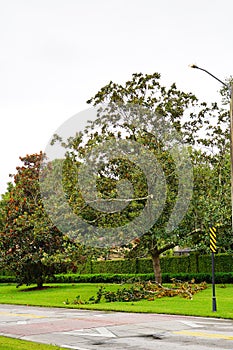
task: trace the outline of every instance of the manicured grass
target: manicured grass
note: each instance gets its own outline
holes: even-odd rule
[[[5,337],[0,336],[0,350],[24,350],[28,349],[29,350],[54,350],[63,349],[57,346],[47,345],[30,342],[16,339]]]
[[[133,312],[143,312],[188,315],[199,316],[207,316],[233,319],[233,285],[216,285],[217,308],[217,312],[212,312],[212,291],[211,286],[193,296],[193,300],[189,300],[178,297],[167,297],[151,301],[143,300],[136,302],[121,302],[107,303],[102,301],[98,304],[67,305],[63,302],[67,301],[72,302],[79,295],[81,300],[87,300],[92,296],[96,296],[96,293],[102,284],[51,284],[50,288],[42,290],[31,290],[30,287],[21,287],[16,289],[15,285],[8,285],[2,284],[0,287],[0,303],[11,304],[18,304],[44,306],[58,307],[76,308]],[[104,284],[107,290],[116,290],[121,286],[114,284]]]

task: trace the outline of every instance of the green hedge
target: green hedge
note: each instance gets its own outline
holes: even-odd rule
[[[153,274],[152,260],[149,258],[145,259],[125,259],[101,261],[89,261],[85,264],[77,267],[77,272],[80,274],[95,274],[93,275],[104,274]],[[200,255],[197,253],[192,253],[187,256],[161,257],[161,269],[163,274],[197,274],[202,273],[211,274],[212,268],[211,254],[207,255]],[[215,254],[215,269],[216,273],[225,272],[223,273],[233,272],[233,255],[225,254]],[[7,274],[7,270],[0,272],[0,279],[7,277],[10,273]]]
[[[85,274],[81,275],[75,274],[57,275],[53,278],[47,281],[53,283],[124,283],[126,282],[131,283],[141,281],[154,281],[154,273],[149,273],[147,274]],[[163,273],[162,275],[163,283],[170,283],[173,278],[177,280],[184,281],[190,281],[193,279],[198,283],[205,281],[205,282],[210,283],[212,282],[212,273],[174,273],[176,274]],[[229,283],[233,283],[233,273],[221,273],[217,272],[219,273],[215,273],[215,282],[219,284]]]
[[[86,274],[111,273],[115,274],[119,273],[124,274],[128,273],[135,274],[142,274],[153,273],[153,269],[152,260],[149,258],[142,259],[125,259],[101,261],[89,261],[87,264],[79,266],[77,271],[81,274]],[[192,253],[187,256],[161,257],[161,269],[163,273],[211,273],[211,254],[207,255],[200,255],[197,253]],[[223,254],[215,254],[215,268],[216,272],[233,272],[233,255]]]
[[[131,264],[131,261],[122,259],[120,260],[114,260],[98,261],[89,263],[89,271],[86,272],[95,274],[102,273],[129,273],[133,274],[138,273],[135,262],[135,259]]]
[[[16,283],[16,277],[14,276],[4,276],[6,275],[2,276],[0,274],[0,283]]]
[[[154,273],[150,273],[146,274],[82,274],[84,275],[76,274],[62,274],[56,275],[52,278],[48,279],[47,282],[54,283],[123,283],[127,282],[130,283],[140,281],[154,281]],[[212,282],[212,273],[174,273],[176,274],[162,273],[163,283],[170,283],[172,278],[183,281],[191,281],[193,278],[198,283],[205,281],[205,282],[210,283]],[[233,283],[233,273],[219,273],[219,272],[215,274],[215,283]]]
[[[86,264],[78,266],[77,269],[80,274],[88,274],[109,273],[118,274],[116,273],[126,274],[130,273],[132,274],[149,273],[153,273],[153,268],[151,259],[120,259],[116,260],[96,261],[88,261]]]

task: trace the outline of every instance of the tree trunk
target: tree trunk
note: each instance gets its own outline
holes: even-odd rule
[[[43,280],[42,276],[39,276],[37,279],[37,288],[40,289],[43,287]]]
[[[162,284],[162,276],[160,262],[160,257],[158,253],[154,253],[156,254],[152,254],[153,270],[154,270],[155,278],[156,283]]]

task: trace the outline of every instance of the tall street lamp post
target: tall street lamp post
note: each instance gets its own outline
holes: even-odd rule
[[[208,71],[202,68],[201,68],[194,64],[190,65],[191,69],[192,68],[198,69],[202,71],[203,71],[219,82],[223,85],[227,87],[229,91],[230,99],[230,152],[231,172],[231,205],[232,211],[231,209],[232,219],[232,234],[233,232],[233,83],[232,83],[228,85],[219,79]]]

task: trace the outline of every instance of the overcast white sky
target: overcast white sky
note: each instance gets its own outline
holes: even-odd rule
[[[16,166],[20,164],[18,157],[43,150],[54,131],[71,116],[87,108],[86,100],[111,80],[121,83],[129,79],[132,73],[137,72],[149,73],[158,72],[162,74],[162,82],[167,85],[175,81],[180,89],[193,92],[202,99],[214,102],[218,97],[219,83],[200,71],[191,69],[187,66],[192,62],[209,70],[223,80],[233,74],[233,0],[198,0],[194,1],[184,0],[74,0],[0,0],[0,99],[1,135],[0,194],[5,191],[9,173],[14,173]]]

